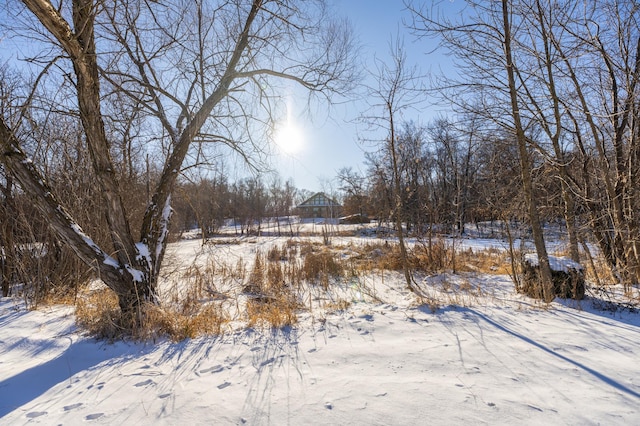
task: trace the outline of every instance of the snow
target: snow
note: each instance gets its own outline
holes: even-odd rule
[[[163,208],[161,221],[162,227],[160,236],[158,239],[156,247],[155,260],[154,264],[157,263],[160,258],[163,248],[164,241],[167,236],[169,231],[168,226],[171,214],[172,214],[171,203],[171,195],[169,195],[166,200]]]
[[[577,271],[581,271],[584,269],[582,265],[568,258],[549,255],[548,257],[549,261],[550,269],[553,271],[568,273],[572,270]],[[525,261],[534,267],[538,267],[538,256],[534,253],[530,253],[525,255]]]
[[[120,268],[118,261],[104,252],[102,250],[82,229],[77,223],[71,222],[70,226],[75,233],[82,239],[83,239],[86,245],[90,247],[96,254],[100,255],[104,259],[103,263],[116,269]],[[58,205],[58,211],[63,211],[62,207]]]
[[[433,310],[407,291],[401,273],[368,276],[366,283],[347,283],[342,289],[351,303],[347,309],[337,311],[314,309],[301,312],[297,326],[280,330],[248,329],[235,321],[221,337],[204,337],[178,342],[100,342],[84,335],[75,327],[72,307],[57,306],[27,311],[20,300],[0,298],[0,424],[214,424],[218,425],[349,424],[353,425],[424,424],[505,424],[619,425],[640,424],[640,314],[626,310],[615,312],[597,310],[595,296],[579,302],[558,300],[547,306],[515,293],[507,276],[442,274],[418,277],[421,288],[441,301]],[[286,240],[276,238],[246,238],[235,244],[202,245],[196,239],[168,245],[167,261],[191,259],[204,264],[208,255],[231,264],[240,259],[251,260],[256,253]],[[375,298],[362,293],[363,284]]]
[[[141,258],[142,259],[150,260],[150,256],[149,249],[148,245],[142,242],[139,242],[135,244]]]

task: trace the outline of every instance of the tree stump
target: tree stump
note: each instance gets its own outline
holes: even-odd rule
[[[551,269],[554,295],[561,298],[568,298],[579,300],[584,299],[585,287],[584,269],[582,265],[568,258],[552,256],[548,256]],[[522,267],[522,282],[518,291],[534,298],[542,299],[543,293],[540,279],[539,266],[537,255],[533,254],[526,254],[523,260]]]

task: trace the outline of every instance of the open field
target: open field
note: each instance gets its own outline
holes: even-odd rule
[[[367,237],[331,237],[329,245],[320,237],[238,237],[228,235],[203,242],[195,238],[170,244],[161,290],[164,307],[183,312],[208,306],[207,317],[219,327],[214,334],[174,341],[165,338],[154,341],[97,341],[76,327],[72,306],[53,306],[29,312],[15,298],[0,301],[0,421],[7,424],[77,424],[81,423],[196,424],[454,424],[633,424],[640,421],[640,368],[636,360],[640,349],[640,316],[632,306],[638,296],[611,287],[605,297],[591,290],[584,301],[557,300],[547,305],[515,293],[513,283],[504,271],[505,251],[477,238],[458,241],[456,274],[447,265],[439,270],[418,269],[414,277],[425,295],[418,297],[407,289],[402,273],[392,268],[394,242]],[[83,293],[85,308],[101,290],[95,286]],[[448,242],[443,242],[444,257],[451,256]]]

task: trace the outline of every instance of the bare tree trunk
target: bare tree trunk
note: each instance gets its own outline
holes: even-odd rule
[[[148,207],[143,220],[140,238],[141,242],[148,247],[150,256],[149,263],[149,285],[155,290],[160,267],[166,248],[169,224],[171,213],[171,195],[176,181],[189,148],[191,144],[215,106],[228,94],[231,84],[237,75],[236,68],[249,42],[249,30],[261,7],[261,0],[254,0],[252,6],[225,72],[213,93],[205,100],[202,106],[188,123],[177,141],[171,155],[166,163],[157,188]]]
[[[395,142],[395,131],[393,107],[390,103],[387,103],[389,118],[390,131],[389,144],[389,148],[391,153],[393,168],[393,174],[395,194],[395,212],[394,216],[397,235],[400,249],[401,261],[406,282],[409,289],[414,289],[408,258],[408,255],[404,239],[404,233],[402,221],[402,213],[403,209],[402,194]]]
[[[72,30],[62,16],[52,6],[49,2],[41,0],[22,0],[25,4],[62,46],[71,59],[77,80],[76,86],[79,111],[93,167],[106,206],[105,213],[115,251],[116,265],[109,268],[109,273],[98,266],[102,280],[118,294],[120,307],[127,312],[131,312],[144,300],[153,300],[152,289],[149,285],[149,275],[146,262],[134,243],[121,198],[102,118],[100,103],[100,91],[97,60],[94,37],[94,21],[96,10],[93,0],[74,0],[72,18],[76,33]],[[96,254],[88,255],[86,241],[81,237],[81,242],[67,231],[77,225],[66,212],[62,214],[54,214],[57,220],[51,222],[53,228],[87,264],[95,268]],[[43,185],[38,185],[35,168],[21,167],[13,162],[13,172],[21,174],[20,184],[31,188],[33,198],[47,200],[46,204],[40,200],[40,207],[45,214],[51,214],[50,208],[57,209],[58,204],[49,191],[49,198]],[[7,142],[13,137],[5,125],[3,138]],[[92,243],[99,252],[98,257],[103,257],[104,253]],[[18,149],[18,143],[14,139],[13,148]],[[113,269],[118,269],[120,273],[113,274]]]
[[[552,301],[554,297],[550,266],[540,219],[533,184],[531,169],[531,159],[528,151],[527,140],[520,118],[520,107],[518,103],[515,73],[511,47],[511,27],[509,16],[509,0],[502,0],[502,6],[504,30],[504,50],[512,115],[515,129],[515,135],[520,157],[520,166],[523,183],[523,192],[527,203],[528,217],[532,230],[532,234],[538,258],[543,299],[548,302]]]
[[[576,227],[576,219],[575,204],[569,184],[570,180],[564,153],[560,145],[560,138],[562,130],[562,120],[560,108],[560,100],[557,92],[556,87],[552,58],[550,49],[551,45],[550,38],[552,37],[551,28],[547,28],[547,24],[544,15],[543,9],[539,0],[537,0],[536,4],[538,23],[538,29],[541,33],[544,50],[543,62],[546,69],[547,85],[553,108],[553,123],[555,130],[551,131],[551,125],[545,117],[545,113],[541,112],[540,116],[543,121],[542,124],[552,143],[557,164],[558,173],[561,181],[561,192],[564,205],[564,214],[567,231],[569,238],[569,246],[570,258],[576,262],[580,262],[578,247],[578,241]]]
[[[10,175],[6,175],[6,186],[0,186],[4,199],[3,207],[0,204],[0,286],[2,293],[2,297],[8,297],[11,292],[11,282],[13,273],[15,258],[15,246],[13,238],[15,229],[15,221],[16,213],[13,198],[13,181]]]
[[[26,155],[20,148],[16,139],[2,118],[0,116],[0,144],[2,161],[8,171],[18,182],[24,191],[29,195],[37,209],[50,219],[50,226],[65,243],[69,245],[82,261],[96,270],[100,276],[116,293],[125,295],[131,292],[132,280],[130,271],[123,271],[116,260],[104,252],[88,237],[58,202],[51,189]]]
[[[620,232],[619,228],[621,216],[617,213],[621,210],[618,199],[615,194],[615,187],[600,130],[595,122],[594,117],[575,70],[561,46],[556,40],[552,39],[554,46],[559,52],[564,61],[565,66],[581,108],[600,161],[593,165],[600,173],[607,198],[603,203],[596,202],[595,193],[589,171],[592,162],[583,142],[581,131],[576,119],[569,110],[569,114],[575,125],[574,131],[576,135],[579,148],[583,157],[583,168],[582,172],[584,184],[584,198],[589,209],[592,225],[591,227],[604,256],[615,275],[620,275],[620,270],[624,274],[623,254],[620,249]],[[602,205],[607,205],[611,223],[603,219],[604,213],[602,209]],[[620,281],[626,281],[623,276],[619,276]]]
[[[124,210],[102,119],[97,59],[94,38],[95,5],[92,0],[74,0],[73,5],[73,22],[77,32],[72,30],[64,19],[49,2],[42,0],[22,0],[25,4],[48,30],[60,43],[71,59],[77,79],[77,93],[80,115],[93,165],[106,205],[105,212],[116,257],[116,266],[111,268],[97,267],[104,282],[117,293],[122,311],[131,311],[143,301],[154,301],[158,274],[167,243],[168,228],[171,211],[170,202],[174,185],[189,147],[213,108],[225,97],[236,74],[235,68],[248,44],[249,29],[260,7],[261,1],[255,0],[225,73],[217,87],[194,116],[176,142],[176,146],[168,160],[143,221],[141,233],[142,245],[138,246],[134,242]],[[12,165],[13,172],[20,175],[21,186],[30,188],[35,198],[47,200],[47,204],[40,201],[41,209],[47,214],[57,216],[51,225],[57,232],[87,264],[95,268],[96,254],[89,255],[84,238],[77,239],[66,230],[77,226],[68,214],[55,214],[58,203],[44,185],[35,168],[9,161]],[[26,160],[17,142],[3,121],[2,126],[3,144],[8,144]],[[107,256],[92,242],[101,257]],[[120,273],[113,274],[113,269],[118,269]],[[104,259],[98,263],[104,264]]]

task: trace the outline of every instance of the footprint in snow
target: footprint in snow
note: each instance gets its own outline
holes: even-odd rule
[[[33,411],[35,412],[30,412],[26,414],[26,417],[31,419],[34,418],[40,417],[48,414],[46,411]]]
[[[273,363],[275,360],[275,358],[270,358],[260,363],[260,367],[262,367],[269,364]]]
[[[100,382],[95,385],[96,386],[98,390],[100,390],[104,387],[105,383],[106,382]],[[94,387],[93,383],[92,385],[90,385],[85,389],[89,390],[93,388]]]
[[[203,374],[211,372],[212,373],[216,373],[220,372],[224,370],[224,367],[221,365],[215,365],[217,366],[210,367],[199,371],[200,374]]]
[[[64,412],[65,411],[69,411],[80,407],[84,404],[82,403],[76,403],[74,404],[68,405],[63,407]]]
[[[133,375],[146,376],[156,376],[163,375],[163,373],[159,371],[156,370],[152,370],[152,366],[145,364],[145,365],[138,368],[138,370],[143,370],[138,372],[133,374]]]
[[[105,413],[96,413],[88,415],[85,418],[85,420],[95,420],[105,415],[103,414]]]
[[[149,379],[146,380],[141,382],[136,383],[134,386],[137,387],[147,386],[148,385],[155,384],[155,382],[153,380]]]
[[[229,382],[225,382],[217,386],[217,388],[222,390],[223,389],[231,385],[231,383]]]

